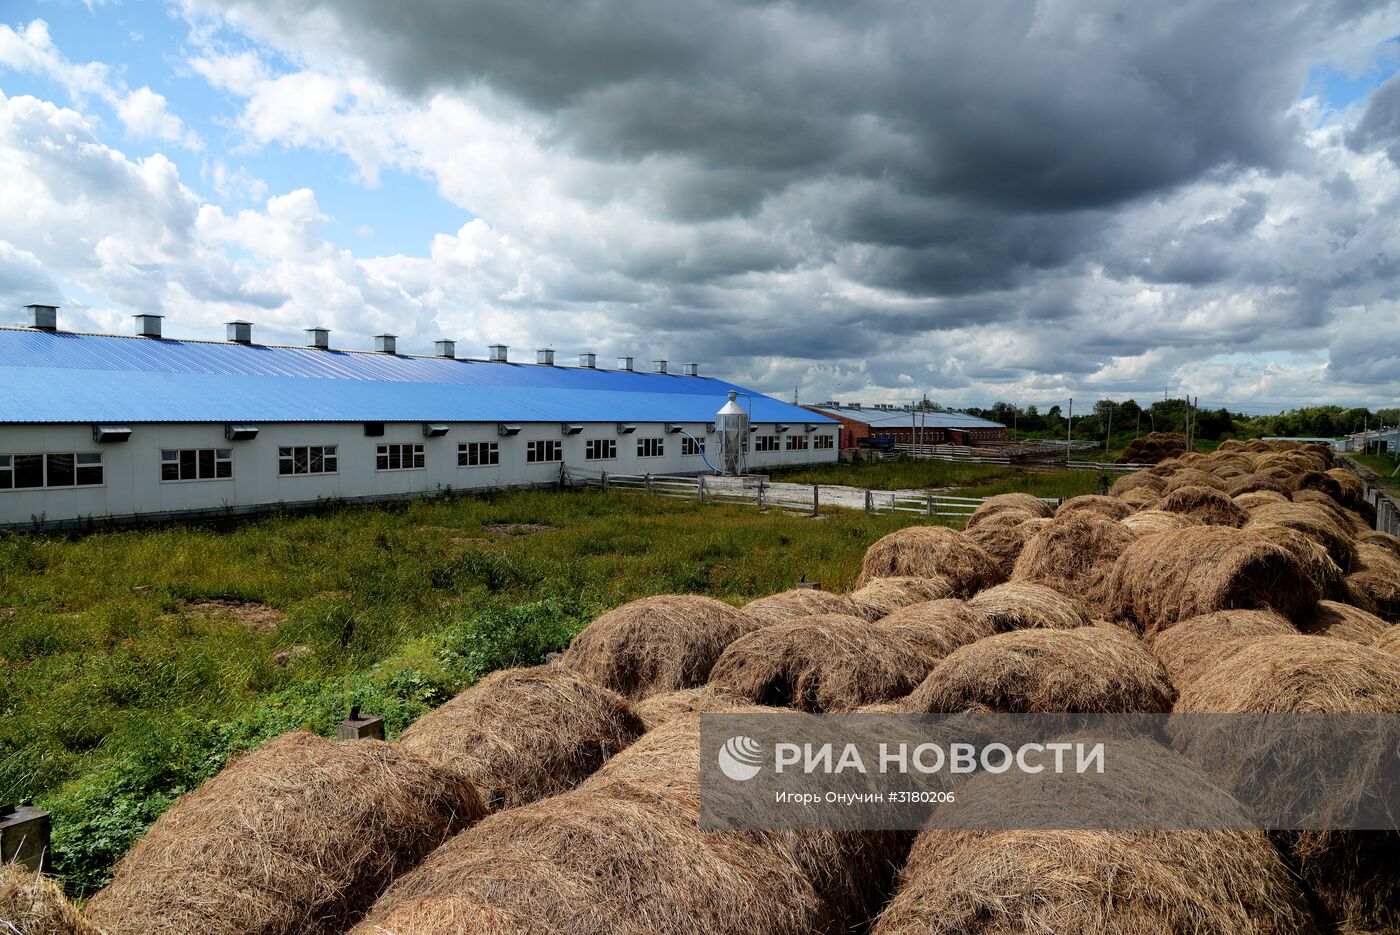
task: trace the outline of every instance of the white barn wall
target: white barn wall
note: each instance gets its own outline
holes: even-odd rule
[[[132,436],[126,443],[94,443],[91,425],[0,425],[0,454],[102,452],[105,483],[101,486],[0,491],[0,525],[25,526],[42,517],[44,522],[168,515],[310,503],[330,499],[391,498],[438,493],[447,490],[477,490],[549,483],[558,477],[559,463],[525,463],[527,441],[545,439],[562,441],[564,463],[569,469],[631,474],[709,473],[701,457],[682,457],[682,435],[666,433],[661,423],[638,423],[635,434],[618,435],[615,423],[585,423],[581,434],[563,437],[559,423],[522,423],[518,436],[499,437],[495,423],[451,423],[446,437],[424,438],[421,423],[386,423],[383,437],[366,437],[362,423],[258,423],[259,435],[252,441],[227,442],[222,423],[131,424]],[[227,448],[233,450],[233,478],[162,482],[160,452],[180,448]],[[810,448],[817,435],[836,436],[839,425],[821,423],[811,434],[794,424],[789,434],[806,434],[810,444],[804,451],[750,452],[749,467],[755,472],[782,466],[835,462],[838,450]],[[337,474],[278,476],[278,447],[300,445],[337,445]],[[409,443],[424,445],[426,466],[417,470],[379,471],[375,468],[376,444]],[[457,445],[474,441],[494,441],[500,445],[500,465],[484,467],[457,467]],[[604,461],[585,461],[585,442],[591,438],[612,438],[618,442],[618,458]],[[644,437],[664,437],[664,457],[638,458],[637,440]],[[687,432],[706,442],[708,454],[716,449],[704,423],[681,423]],[[759,423],[760,434],[772,434],[772,424]]]

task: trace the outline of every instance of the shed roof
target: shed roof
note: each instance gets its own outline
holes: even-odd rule
[[[821,416],[719,379],[702,377],[270,345],[156,339],[0,327],[0,423],[398,421],[710,422],[731,389],[752,399],[751,417],[758,422],[824,422]]]
[[[812,406],[811,410],[864,423],[874,428],[908,428],[917,420],[918,426],[933,428],[1006,428],[1003,424],[961,412],[945,410],[933,410],[913,412],[907,409],[884,410],[867,407],[848,407]]]

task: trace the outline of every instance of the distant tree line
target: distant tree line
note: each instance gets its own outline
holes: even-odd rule
[[[1122,447],[1131,438],[1153,431],[1186,433],[1189,421],[1195,439],[1217,441],[1233,438],[1246,439],[1273,436],[1333,437],[1400,422],[1400,408],[1374,409],[1327,406],[1306,407],[1270,415],[1250,415],[1219,409],[1192,408],[1186,399],[1157,400],[1145,408],[1133,399],[1121,401],[1102,399],[1083,409],[1076,403],[1073,415],[1073,439],[1106,442],[1112,447]],[[1008,425],[1019,438],[1065,438],[1067,413],[1057,404],[1042,412],[1035,406],[1020,407],[1000,400],[989,408],[967,408],[968,413]]]

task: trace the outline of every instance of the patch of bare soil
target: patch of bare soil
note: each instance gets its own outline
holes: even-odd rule
[[[552,525],[540,523],[496,523],[494,524],[483,524],[482,529],[497,536],[514,536],[531,535],[555,529]]]
[[[246,602],[222,600],[187,601],[183,606],[186,612],[212,618],[219,617],[228,617],[240,624],[258,633],[274,632],[285,616],[284,612],[273,608],[261,602]]]

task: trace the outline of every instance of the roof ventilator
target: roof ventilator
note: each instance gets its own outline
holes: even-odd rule
[[[434,353],[436,357],[442,358],[455,359],[455,340],[442,339],[434,342]]]
[[[230,423],[225,425],[225,436],[227,440],[234,441],[254,440],[257,436],[259,431],[257,425]]]
[[[396,335],[388,334],[382,334],[374,336],[375,348],[376,352],[394,355],[396,352]]]
[[[313,348],[324,350],[329,350],[329,330],[323,327],[315,326],[303,330],[308,336],[307,346]]]
[[[508,358],[508,346],[500,344],[494,344],[489,346],[489,361],[492,362],[506,363]]]
[[[596,353],[583,353],[579,355],[579,367],[589,369],[596,369]]]
[[[635,424],[619,422],[616,427],[618,434],[625,435],[635,433],[637,427]]]
[[[133,317],[135,321],[135,334],[139,337],[158,339],[162,337],[162,316],[158,314],[138,314]]]
[[[583,430],[583,425],[575,423],[561,423],[561,434],[568,436],[580,434]]]
[[[442,437],[448,434],[449,430],[449,426],[444,424],[424,423],[422,429],[424,437],[433,438]]]
[[[27,313],[27,326],[36,330],[57,331],[57,316],[58,306],[35,304],[25,305]]]
[[[550,348],[537,349],[537,364],[550,366],[554,366],[554,350]]]
[[[93,438],[96,443],[119,443],[128,441],[132,433],[131,427],[124,425],[93,425]]]
[[[239,320],[226,323],[226,337],[229,342],[244,344],[252,344],[252,322]]]
[[[497,425],[498,436],[509,437],[518,435],[521,430],[521,425],[502,422]]]

